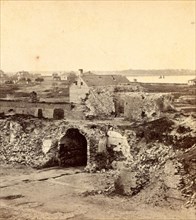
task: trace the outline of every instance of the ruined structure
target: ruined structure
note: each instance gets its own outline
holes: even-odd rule
[[[160,196],[171,198],[175,198],[183,200],[184,196],[189,199],[190,203],[194,203],[195,199],[195,164],[196,140],[195,119],[190,116],[186,118],[178,113],[168,118],[162,118],[146,123],[141,123],[137,126],[126,123],[98,122],[82,121],[49,120],[11,116],[6,119],[0,119],[0,159],[1,163],[16,164],[21,164],[38,168],[52,166],[75,166],[82,165],[86,167],[86,171],[93,172],[104,169],[116,169],[118,176],[115,182],[115,192],[127,195],[135,195],[144,189],[149,189],[151,193],[146,199],[150,201],[155,201],[160,200]]]
[[[172,104],[173,102],[173,97],[169,94],[155,93],[157,94],[151,93],[130,93],[128,94],[122,98],[124,100],[123,105],[124,103],[124,116],[126,119],[134,121],[147,119],[148,120],[152,120],[158,118],[162,116],[164,112],[167,112],[173,110],[174,108]]]
[[[87,95],[88,95],[91,88],[104,87],[108,87],[120,85],[126,85],[130,83],[128,79],[126,77],[118,75],[102,75],[88,74],[82,75],[82,71],[81,73],[75,81],[70,87],[70,102],[77,103],[81,103],[83,99],[85,99]]]
[[[174,109],[172,104],[173,100],[171,94],[138,93],[132,92],[124,93],[126,92],[119,93],[115,93],[113,87],[99,87],[89,89],[88,93],[81,103],[55,102],[38,102],[32,95],[29,102],[24,101],[8,100],[0,100],[0,114],[6,114],[4,115],[14,114],[18,114],[31,115],[35,117],[41,118],[64,119],[87,119],[91,118],[106,119],[111,119],[115,117],[122,117],[128,120],[136,121],[147,120],[151,120],[156,119],[164,115],[164,113]]]
[[[29,102],[0,100],[0,113],[5,114],[0,120],[0,163],[21,164],[37,168],[56,166],[84,166],[86,172],[94,172],[112,169],[116,171],[116,177],[114,181],[113,192],[125,195],[136,195],[144,189],[148,189],[151,193],[151,197],[154,202],[160,196],[160,192],[164,192],[163,196],[181,199],[185,195],[191,203],[195,202],[195,157],[196,141],[195,118],[191,116],[187,117],[175,112],[172,104],[173,98],[170,94],[162,93],[146,93],[139,83],[128,84],[126,77],[114,76],[102,76],[89,74],[79,75],[77,79],[70,87],[70,103],[59,103],[39,102],[34,92]],[[43,118],[59,119],[61,120],[48,120]],[[116,116],[117,120],[113,121]]]
[[[162,113],[173,108],[172,105],[172,98],[170,94],[165,94],[145,93],[144,88],[138,83],[130,83],[128,79],[124,76],[118,75],[97,75],[90,72],[84,73],[82,69],[79,69],[78,77],[74,74],[73,82],[69,88],[69,102],[39,102],[39,98],[35,92],[31,92],[28,102],[23,101],[5,100],[0,100],[0,113],[7,115],[10,114],[23,114],[30,115],[41,118],[66,119],[90,119],[95,118],[104,120],[111,119],[115,117],[122,117],[127,120],[137,121],[144,120],[151,120],[161,117]],[[53,73],[53,78],[57,76],[57,73]],[[24,75],[24,72],[20,72],[19,76]]]
[[[41,120],[34,118],[28,118],[16,116],[11,116],[9,119],[0,119],[0,130],[1,128],[0,139],[1,144],[0,155],[1,161],[15,164],[20,163],[36,167],[47,166],[54,166],[53,162],[55,161],[56,165],[69,166],[83,165],[98,168],[97,164],[99,154],[107,154],[109,159],[103,163],[103,167],[111,167],[112,162],[115,160],[125,160],[130,158],[130,146],[127,141],[127,138],[119,128],[109,123],[94,123],[86,121],[80,122],[81,121],[70,122],[65,120],[53,121]],[[112,153],[114,151],[117,155]],[[108,154],[108,150],[111,152]]]

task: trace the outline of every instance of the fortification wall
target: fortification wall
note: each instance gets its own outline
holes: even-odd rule
[[[4,100],[0,100],[0,113],[8,114],[12,113],[13,114],[20,114],[31,115],[37,117],[39,116],[39,112],[42,112],[40,113],[43,117],[48,118],[53,118],[55,109],[62,109],[64,112],[65,117],[70,114],[70,112],[71,108],[69,103],[49,103],[39,102],[33,103],[21,101],[14,101]]]

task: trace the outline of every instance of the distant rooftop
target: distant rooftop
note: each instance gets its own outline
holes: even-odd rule
[[[81,77],[89,87],[96,86],[110,86],[112,85],[127,84],[131,82],[124,76],[118,75],[98,75],[92,74],[82,75]]]

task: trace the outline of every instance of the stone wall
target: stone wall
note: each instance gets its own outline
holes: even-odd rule
[[[129,93],[124,96],[124,117],[129,120],[137,121],[144,120],[152,120],[161,117],[163,113],[174,109],[172,105],[173,99],[171,95],[169,94],[141,93]]]
[[[14,101],[4,100],[0,100],[0,113],[8,114],[12,113],[13,114],[20,114],[31,115],[37,117],[38,117],[38,110],[40,109],[42,112],[43,117],[48,118],[53,118],[54,109],[63,109],[66,117],[66,115],[70,115],[70,111],[71,107],[69,103],[50,103],[38,102],[34,103],[21,101]]]
[[[81,103],[83,98],[84,99],[85,99],[87,94],[89,93],[89,88],[84,81],[80,78],[80,81],[78,78],[77,85],[74,83],[70,86],[69,91],[69,101],[75,103]]]
[[[86,117],[90,116],[98,118],[106,118],[111,117],[112,114],[115,113],[115,107],[113,97],[113,91],[110,90],[115,88],[96,87],[98,88],[91,88],[88,96],[86,97],[85,104],[87,108],[86,112],[85,113]]]
[[[57,158],[58,150],[58,144],[61,139],[66,133],[69,128],[78,128],[80,133],[86,137],[87,143],[88,164],[92,163],[98,150],[98,142],[100,137],[102,133],[102,127],[100,126],[94,127],[90,125],[86,125],[83,123],[71,123],[71,124],[66,121],[54,121],[42,120],[31,118],[33,119],[16,117],[12,116],[11,118],[5,119],[0,120],[0,142],[1,146],[0,151],[0,158],[1,162],[5,163],[18,164],[22,164],[34,167],[39,167],[44,166],[51,163],[54,159],[57,163],[58,157]]]
[[[52,166],[51,161],[56,161],[58,166],[58,157],[59,143],[62,138],[70,128],[76,128],[86,138],[87,144],[87,166],[91,171],[92,166],[94,170],[100,169],[99,164],[99,156],[102,155],[107,157],[107,161],[103,162],[102,166],[106,168],[112,167],[113,161],[117,162],[118,161],[127,160],[130,156],[130,147],[125,136],[121,134],[118,128],[114,126],[101,123],[96,124],[92,124],[92,122],[83,121],[83,123],[79,122],[69,122],[64,120],[54,121],[50,121],[42,119],[30,118],[21,118],[18,116],[12,116],[9,118],[0,120],[0,142],[1,146],[0,153],[0,158],[1,162],[15,164],[22,164],[35,167],[46,166]]]

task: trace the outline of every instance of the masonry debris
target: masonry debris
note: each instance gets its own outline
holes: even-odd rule
[[[155,205],[160,205],[161,202],[167,202],[173,199],[180,201],[187,202],[186,206],[195,205],[196,199],[196,162],[195,158],[196,154],[196,129],[195,125],[196,119],[192,115],[186,116],[179,113],[172,113],[151,121],[142,121],[135,123],[131,123],[123,121],[115,124],[113,121],[78,121],[39,119],[28,116],[24,116],[14,115],[0,118],[0,159],[1,163],[12,164],[20,164],[37,168],[53,166],[77,166],[79,160],[81,165],[85,166],[86,172],[108,172],[109,177],[112,170],[113,183],[109,183],[108,188],[102,193],[114,193],[131,196],[141,196],[141,199],[149,203],[154,201]]]
[[[69,102],[39,102],[39,95],[35,92],[30,93],[29,102],[12,100],[0,100],[0,160],[2,164],[23,165],[38,168],[57,166],[65,167],[70,166],[84,166],[85,172],[97,172],[101,174],[106,173],[107,188],[98,191],[86,192],[86,195],[105,194],[114,194],[138,197],[145,202],[160,205],[174,200],[186,202],[187,206],[195,205],[196,201],[196,117],[192,114],[184,114],[177,112],[173,105],[175,97],[169,93],[148,93],[142,85],[136,82],[130,84],[126,77],[115,75],[93,75],[93,73],[84,73],[80,69],[81,75],[74,77],[69,89]]]
[[[185,118],[179,115],[171,119],[165,118],[143,124],[134,128],[135,135],[127,139],[131,140],[130,147],[133,158],[125,163],[123,168],[119,170],[119,174],[115,182],[115,189],[117,193],[128,195],[137,195],[140,191],[149,203],[155,202],[156,203],[160,203],[161,199],[166,202],[170,201],[171,199],[184,200],[188,199],[188,204],[195,205],[196,181],[196,171],[195,167],[196,163],[195,157],[196,153],[196,136],[195,119],[189,117]],[[180,133],[183,125],[183,130],[190,131],[188,132]]]
[[[83,97],[82,102],[80,105],[80,111],[82,111],[86,119],[108,119],[118,117],[122,117],[126,120],[132,121],[148,121],[157,119],[164,116],[165,113],[175,111],[173,104],[173,96],[170,94],[157,93],[157,94],[141,92],[126,92],[126,90],[123,92],[114,92],[115,88],[97,87],[99,88],[91,88],[84,98]]]

